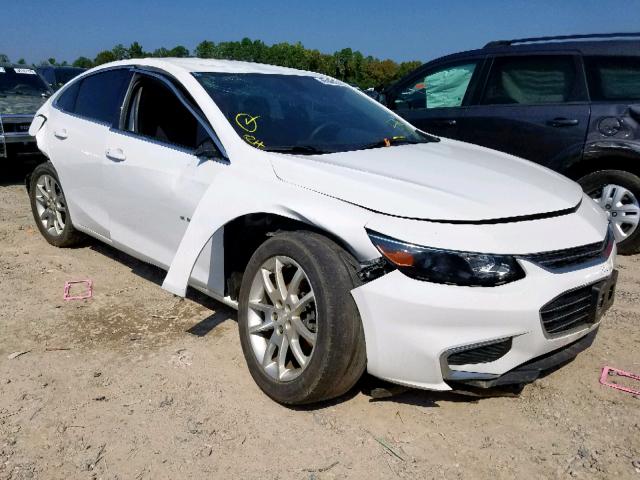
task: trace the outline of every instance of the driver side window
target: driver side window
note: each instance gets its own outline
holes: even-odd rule
[[[165,144],[173,145],[190,150],[195,150],[210,138],[201,124],[196,118],[184,105],[176,95],[160,81],[150,77],[140,76],[133,89],[124,129]]]
[[[415,78],[408,84],[402,87],[397,97],[394,101],[394,109],[403,110],[427,109],[461,107],[477,64],[476,61],[462,64],[451,65],[444,68],[429,72],[426,76]]]

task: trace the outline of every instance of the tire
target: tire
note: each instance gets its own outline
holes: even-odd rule
[[[35,222],[42,236],[52,245],[63,248],[76,245],[85,237],[73,227],[64,195],[56,170],[50,162],[46,162],[37,166],[29,177],[29,193],[31,208]],[[46,197],[54,192],[53,197]]]
[[[300,231],[277,234],[262,244],[251,257],[244,274],[239,297],[239,329],[241,345],[251,375],[260,388],[275,401],[287,405],[300,405],[332,399],[349,391],[361,377],[366,367],[366,353],[363,329],[358,311],[350,292],[358,283],[353,267],[355,260],[334,243],[322,236],[311,232]],[[273,271],[278,269],[279,264],[286,295],[278,294],[278,283],[273,274],[268,275],[271,287],[275,287],[275,301],[266,293],[265,282],[260,275],[266,269]],[[300,299],[308,298],[313,297],[302,310],[294,308]],[[287,338],[285,348],[268,346],[276,342]],[[265,327],[271,317],[275,319],[272,328],[265,328],[259,333],[254,332]],[[280,353],[289,349],[285,362],[279,362]],[[302,352],[303,360],[308,354],[304,367],[295,352]],[[304,279],[295,281],[299,270],[303,271]],[[300,334],[302,327],[306,327],[306,335]],[[314,341],[313,345],[304,339],[311,337]],[[293,347],[297,336],[297,348]],[[275,306],[272,312],[268,306]]]
[[[617,247],[619,254],[628,255],[640,253],[640,225],[636,224],[635,230],[630,229],[626,235],[621,234],[621,229],[627,228],[626,224],[622,224],[622,216],[629,213],[616,211],[616,202],[605,201],[602,194],[607,186],[623,187],[619,191],[625,190],[631,193],[623,198],[624,208],[635,210],[636,223],[640,218],[640,209],[639,205],[640,199],[640,177],[628,172],[620,170],[604,170],[594,172],[583,177],[578,180],[584,191],[593,198],[599,199],[598,203],[608,212],[616,234]],[[614,198],[617,191],[613,190]],[[621,224],[619,228],[617,224]]]

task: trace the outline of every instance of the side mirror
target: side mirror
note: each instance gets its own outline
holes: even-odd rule
[[[219,159],[223,157],[220,152],[215,145],[211,140],[206,140],[198,146],[194,152],[194,155],[201,159],[208,160]]]

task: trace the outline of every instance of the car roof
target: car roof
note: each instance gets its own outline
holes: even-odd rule
[[[483,48],[465,51],[438,58],[437,61],[446,60],[453,60],[486,55],[494,54],[505,55],[503,54],[538,53],[545,53],[564,52],[571,51],[585,55],[611,55],[640,56],[640,40],[619,40],[575,41],[557,41],[505,44],[498,42],[492,42]]]
[[[324,77],[324,75],[318,73],[271,65],[241,61],[213,59],[191,58],[141,58],[139,59],[132,59],[108,63],[96,68],[101,69],[107,67],[132,65],[141,66],[146,66],[164,69],[171,71],[179,70],[187,72],[210,72],[233,73],[253,73],[274,74],[297,75]]]
[[[36,67],[30,66],[32,65],[22,64],[4,63],[0,62],[0,67],[7,68],[21,68],[33,70],[36,70]]]

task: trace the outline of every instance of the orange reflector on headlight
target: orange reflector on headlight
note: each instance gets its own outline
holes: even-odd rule
[[[393,263],[398,266],[405,266],[409,267],[414,266],[414,255],[409,252],[401,250],[389,250],[379,245],[376,246],[382,254],[389,260]]]

